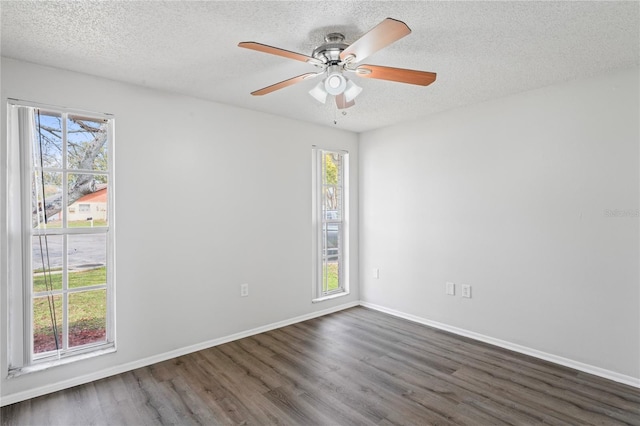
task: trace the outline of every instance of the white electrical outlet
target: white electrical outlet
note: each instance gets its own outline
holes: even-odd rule
[[[249,294],[249,284],[247,283],[245,283],[240,285],[240,296],[243,297],[247,297]]]
[[[471,298],[471,285],[466,285],[464,284],[460,287],[462,287],[462,297],[469,298]]]
[[[379,279],[379,270],[380,269],[376,268],[374,269],[373,270],[373,278],[375,279]]]
[[[446,282],[446,294],[449,295],[455,295],[455,283],[451,282]]]

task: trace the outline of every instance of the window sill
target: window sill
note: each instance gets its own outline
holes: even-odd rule
[[[345,291],[343,292],[329,295],[314,299],[312,299],[312,303],[317,303],[325,301],[330,300],[349,295],[350,293],[349,291]]]
[[[9,379],[18,377],[24,375],[47,370],[50,368],[73,363],[77,361],[88,359],[116,352],[115,346],[111,346],[106,348],[74,355],[67,356],[63,358],[47,361],[38,362],[28,366],[16,368],[9,370],[7,378]]]

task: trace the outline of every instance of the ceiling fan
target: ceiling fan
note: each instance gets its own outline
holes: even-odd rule
[[[353,73],[360,77],[386,80],[425,86],[434,82],[437,74],[430,72],[366,64],[358,65],[359,62],[381,49],[409,34],[411,30],[404,22],[391,18],[387,18],[350,45],[344,42],[345,38],[342,33],[331,33],[325,36],[325,42],[314,50],[310,56],[259,43],[255,42],[240,42],[239,47],[250,49],[308,63],[322,69],[318,72],[309,72],[277,83],[250,93],[255,96],[261,96],[321,75],[327,76],[308,93],[324,104],[328,95],[334,95],[337,108],[342,109],[354,106],[356,97],[363,89],[346,77],[345,73]]]

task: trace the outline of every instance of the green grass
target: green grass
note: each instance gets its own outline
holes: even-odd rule
[[[52,322],[50,313],[51,311],[48,301],[49,300],[45,297],[34,299],[33,303],[34,333],[35,335],[42,334],[51,334],[51,326]],[[62,325],[62,299],[60,295],[52,297],[55,310],[55,314],[59,329]]]
[[[91,227],[91,221],[83,220],[78,221],[69,221],[67,227],[72,228]],[[48,230],[54,228],[57,229],[62,228],[62,221],[58,220],[59,221],[49,221],[46,226]],[[108,225],[108,221],[100,219],[93,220],[93,227],[104,227]],[[45,225],[41,223],[40,228],[44,229]]]
[[[68,320],[70,332],[73,335],[73,330],[104,329],[106,322],[106,290],[102,289],[68,294],[69,316]],[[51,310],[47,296],[34,299],[33,307],[34,329],[34,335],[51,335]],[[68,273],[69,288],[77,288],[91,285],[104,284],[106,280],[106,266],[89,270]],[[62,327],[62,295],[55,295],[53,299],[58,327]],[[35,276],[34,281],[34,292],[45,291],[44,276]],[[51,274],[55,289],[61,289],[62,274]]]
[[[85,220],[83,221],[72,221],[68,222],[68,227],[71,228],[86,227],[90,227],[91,225],[91,221]],[[93,220],[93,225],[94,227],[103,226],[101,227],[107,226],[107,222],[106,220],[96,219],[97,220]]]
[[[48,271],[54,272],[58,272],[62,271],[62,267],[53,267],[48,269],[50,270]],[[38,268],[33,270],[34,273],[40,273],[44,271],[44,269],[42,268]]]
[[[326,283],[327,286],[326,291],[331,291],[339,288],[339,280],[338,267],[338,263],[327,263],[327,268],[325,272],[326,276],[326,281],[324,276],[322,281]]]
[[[104,328],[106,323],[106,290],[96,290],[69,294],[69,319],[70,329],[78,327],[82,329],[93,329]]]
[[[68,320],[70,330],[79,329],[100,329],[105,327],[106,321],[106,289],[83,292],[69,294],[69,316]],[[47,297],[43,297],[34,299],[34,334],[51,334],[51,322],[50,309]],[[62,327],[62,297],[60,295],[52,297],[55,306],[56,318],[59,329]]]
[[[95,269],[73,272],[68,273],[68,288],[77,288],[90,285],[105,284],[106,282],[106,267],[100,267]],[[62,287],[62,275],[60,272],[60,268],[56,268],[55,272],[52,268],[52,274],[48,275],[46,279],[51,278],[49,285],[52,285],[54,290],[60,290]],[[46,291],[45,278],[44,274],[33,276],[33,292],[39,292]]]

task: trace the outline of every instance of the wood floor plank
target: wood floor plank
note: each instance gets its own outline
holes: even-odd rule
[[[0,425],[231,425],[473,425],[640,425],[640,390],[538,359],[361,307],[356,307],[207,349],[59,392],[4,407],[0,411]]]
[[[482,417],[493,416],[496,422],[500,419],[512,424],[527,424],[542,423],[544,418],[538,415],[535,410],[524,407],[510,400],[508,395],[502,394],[496,394],[493,390],[471,385],[455,377],[443,373],[438,370],[423,366],[419,369],[405,360],[389,356],[386,361],[388,369],[400,380],[439,396],[452,402],[459,401],[459,405],[466,405],[466,412],[474,412],[479,411],[483,413]],[[558,422],[550,422],[547,418],[547,423],[558,424]]]
[[[292,419],[294,424],[308,425],[323,424],[330,424],[332,423],[328,414],[326,415],[317,407],[316,407],[305,398],[300,398],[298,394],[291,393],[289,389],[282,388],[269,391],[264,396],[283,411]]]
[[[290,359],[284,355],[277,355],[268,360],[269,365],[296,384],[297,388],[301,389],[301,395],[306,398],[306,395],[321,394],[324,399],[329,399],[336,410],[352,411],[354,419],[361,417],[367,420],[363,424],[370,422],[375,424],[382,420],[386,414],[369,399],[358,384],[346,379],[339,370],[329,372],[315,373],[311,370],[303,370],[292,366]]]
[[[244,369],[247,375],[253,378],[270,390],[285,387],[289,389],[296,386],[284,376],[276,372],[268,365],[264,363],[261,359],[256,357],[252,354],[245,351],[239,344],[233,342],[219,347],[220,351],[227,356],[235,364]]]
[[[502,412],[501,416],[505,419],[517,419],[522,415],[529,416],[536,421],[526,422],[512,421],[512,424],[536,424],[541,423],[559,425],[566,425],[575,424],[575,420],[561,413],[539,411],[539,407],[518,395],[504,390],[498,387],[492,387],[459,377],[455,374],[449,376],[437,370],[394,354],[388,355],[400,362],[409,365],[416,370],[413,375],[401,376],[405,381],[412,382],[416,376],[424,383],[435,383],[439,380],[454,386],[464,394],[468,395],[465,402],[470,403],[477,402],[495,406]]]
[[[555,415],[564,415],[570,417],[570,421],[577,424],[590,425],[618,425],[623,424],[610,417],[597,413],[588,407],[581,407],[533,390],[509,381],[501,379],[484,371],[466,367],[457,371],[454,375],[484,387],[499,388],[505,392],[519,395],[519,398],[537,406],[540,411],[545,412],[549,412]]]
[[[640,405],[634,401],[630,401],[613,394],[609,394],[586,387],[575,387],[575,383],[543,372],[538,369],[524,368],[524,365],[506,361],[501,358],[494,359],[488,356],[477,357],[467,354],[461,355],[453,352],[445,355],[451,360],[467,360],[466,365],[483,371],[488,374],[497,376],[515,383],[532,390],[541,392],[574,405],[588,406],[590,410],[599,413],[605,413],[606,416],[626,422],[632,421],[631,416],[640,415]],[[433,345],[431,353],[437,353],[437,345]]]

